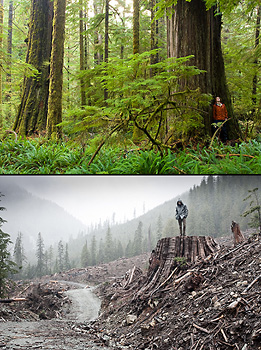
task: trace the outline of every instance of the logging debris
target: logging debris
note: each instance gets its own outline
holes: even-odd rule
[[[154,349],[169,350],[223,350],[227,349],[242,350],[261,350],[261,245],[260,240],[253,238],[248,238],[234,248],[222,246],[210,255],[193,263],[176,262],[173,270],[169,269],[166,275],[161,271],[157,278],[159,282],[150,284],[151,289],[146,288],[149,284],[146,272],[134,268],[125,275],[109,283],[105,283],[98,288],[99,294],[103,299],[102,311],[98,319],[93,324],[98,334],[102,331],[103,335],[108,337],[107,343],[119,348],[139,349],[148,350]]]
[[[70,302],[69,298],[62,293],[69,288],[60,284],[56,285],[53,283],[48,283],[32,282],[25,285],[20,291],[16,297],[5,299],[7,303],[0,303],[0,321],[23,321],[21,320],[33,321],[42,319],[63,318],[63,306]]]

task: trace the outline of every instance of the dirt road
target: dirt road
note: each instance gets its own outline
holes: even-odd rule
[[[78,326],[79,322],[86,322],[86,324],[98,316],[100,305],[100,301],[92,292],[92,288],[82,288],[86,286],[78,284],[79,289],[74,289],[66,292],[72,302],[70,309],[66,319],[60,320],[55,319],[51,320],[44,320],[32,322],[13,322],[9,321],[0,323],[0,348],[8,350],[38,349],[51,350],[72,350],[111,349],[100,342],[101,346],[91,340],[96,336],[92,330],[87,326],[85,330]]]

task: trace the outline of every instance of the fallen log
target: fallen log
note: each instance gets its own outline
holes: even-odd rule
[[[13,298],[9,299],[0,299],[0,303],[9,303],[22,301],[26,301],[28,299],[24,298]]]

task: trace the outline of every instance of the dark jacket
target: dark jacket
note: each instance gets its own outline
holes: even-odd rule
[[[188,210],[186,205],[180,200],[177,202],[176,211],[176,218],[177,220],[186,218],[188,215]],[[178,203],[181,203],[181,205],[178,205]]]

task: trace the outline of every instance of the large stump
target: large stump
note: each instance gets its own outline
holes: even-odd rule
[[[208,256],[216,252],[219,248],[219,246],[212,237],[206,236],[187,236],[183,237],[177,236],[179,237],[169,237],[159,240],[155,249],[152,254],[148,271],[147,280],[144,285],[137,294],[137,296],[153,292],[156,289],[172,274],[178,262],[185,263],[194,263],[200,259],[204,259]]]

